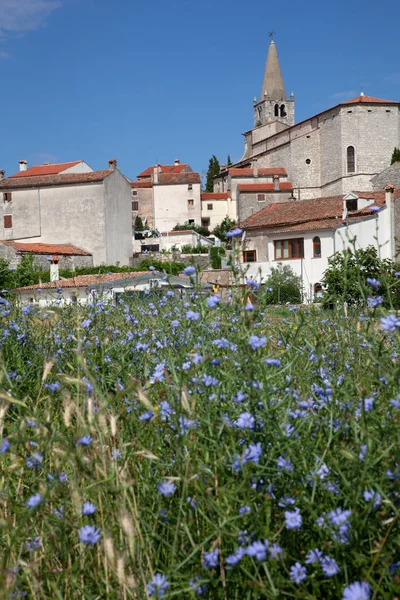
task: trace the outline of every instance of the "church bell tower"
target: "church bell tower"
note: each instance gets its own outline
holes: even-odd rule
[[[292,93],[289,99],[287,98],[276,47],[274,40],[271,40],[268,53],[265,71],[260,100],[254,99],[254,127],[258,127],[264,125],[275,122],[280,122],[288,126],[294,125],[294,107],[295,103],[294,94]]]

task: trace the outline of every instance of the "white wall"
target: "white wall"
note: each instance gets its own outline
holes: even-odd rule
[[[157,184],[153,185],[154,219],[154,226],[161,232],[172,230],[175,225],[181,224],[193,218],[196,225],[201,225],[201,183],[192,183],[192,190],[188,190],[188,183],[184,184],[173,184],[167,185]],[[192,208],[188,205],[188,199],[194,199],[194,204]]]
[[[73,166],[62,171],[63,174],[76,173],[83,173],[92,172],[93,170],[88,164],[83,161],[82,161],[76,165]]]
[[[122,266],[129,266],[129,260],[132,256],[132,221],[131,198],[131,186],[118,170],[116,170],[104,180],[105,196],[105,238],[106,256],[105,260],[106,264],[111,265],[118,263]]]
[[[201,204],[202,208],[201,215],[201,219],[210,219],[210,223],[208,227],[210,231],[222,222],[226,216],[233,220],[237,219],[236,201],[230,199],[216,200],[211,199],[209,200],[202,200]],[[210,210],[207,208],[210,204],[214,207]]]

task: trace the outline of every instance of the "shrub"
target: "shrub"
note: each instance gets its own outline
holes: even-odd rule
[[[179,231],[192,230],[206,237],[210,236],[210,232],[207,228],[197,225],[194,223],[185,222],[184,224],[177,224],[172,230]]]
[[[278,263],[277,267],[271,267],[271,273],[266,281],[263,301],[268,305],[289,303],[294,304],[300,303],[302,299],[301,284],[301,278],[295,274],[290,266]]]
[[[208,254],[210,250],[210,246],[199,244],[195,246],[194,246],[187,244],[188,245],[183,245],[182,248],[181,252],[184,254]]]
[[[323,305],[328,306],[346,303],[350,306],[365,306],[373,290],[367,283],[367,278],[378,280],[381,284],[376,291],[382,299],[384,306],[400,309],[400,279],[395,273],[399,271],[399,266],[388,259],[379,259],[377,250],[372,245],[364,249],[354,249],[350,247],[342,252],[333,254],[328,260],[328,267],[324,274],[323,283],[324,290]]]

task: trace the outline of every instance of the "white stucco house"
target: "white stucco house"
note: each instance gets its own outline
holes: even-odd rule
[[[56,277],[56,280],[41,284],[33,285],[12,290],[22,304],[40,307],[55,306],[62,306],[70,304],[84,304],[98,300],[107,301],[116,301],[121,295],[134,296],[140,296],[145,292],[153,290],[159,292],[173,290],[178,294],[192,290],[193,286],[190,277],[184,276],[167,276],[163,273],[153,271],[140,271],[136,272],[114,273],[95,275],[81,275],[63,280]],[[201,284],[205,291],[212,287],[207,284]]]
[[[182,224],[186,222],[201,225],[201,182],[200,175],[192,170],[189,164],[182,163],[177,158],[173,165],[164,165],[158,164],[145,170],[139,174],[136,181],[131,182],[132,206],[132,222],[134,226],[136,216],[140,216],[147,227],[164,231],[171,231],[176,224]]]
[[[392,186],[386,186],[385,191],[373,192],[353,192],[343,195],[317,199],[273,204],[260,211],[242,222],[241,226],[246,233],[241,246],[241,260],[247,277],[251,277],[259,281],[265,281],[274,266],[280,263],[289,265],[301,278],[305,302],[311,302],[321,289],[321,283],[330,256],[349,247],[364,248],[371,245],[377,248],[381,258],[395,259],[396,254],[395,241],[400,235],[400,189],[396,189]]]
[[[39,165],[26,169],[26,161],[20,161],[20,172],[5,179],[4,171],[0,171],[0,192],[3,200],[0,221],[0,239],[22,243],[57,244],[71,244],[93,255],[93,264],[115,264],[128,265],[132,255],[131,196],[130,182],[118,171],[116,160],[112,158],[106,170],[94,171],[83,161],[53,165]]]

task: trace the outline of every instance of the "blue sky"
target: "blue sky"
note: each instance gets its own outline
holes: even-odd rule
[[[109,158],[116,157],[123,173],[132,178],[154,162],[171,163],[177,157],[201,173],[207,169],[209,157],[214,154],[224,163],[229,152],[234,162],[242,157],[243,143],[241,133],[252,127],[252,101],[260,92],[269,41],[268,32],[274,30],[287,93],[295,91],[297,122],[360,93],[400,101],[400,68],[396,26],[400,18],[400,3],[391,1],[389,13],[381,3],[341,0],[328,4],[320,0],[246,3],[240,0],[163,0],[0,0],[0,56],[1,82],[0,165],[9,175],[17,171],[19,159],[27,159],[29,164],[85,159],[94,169],[106,168]]]

